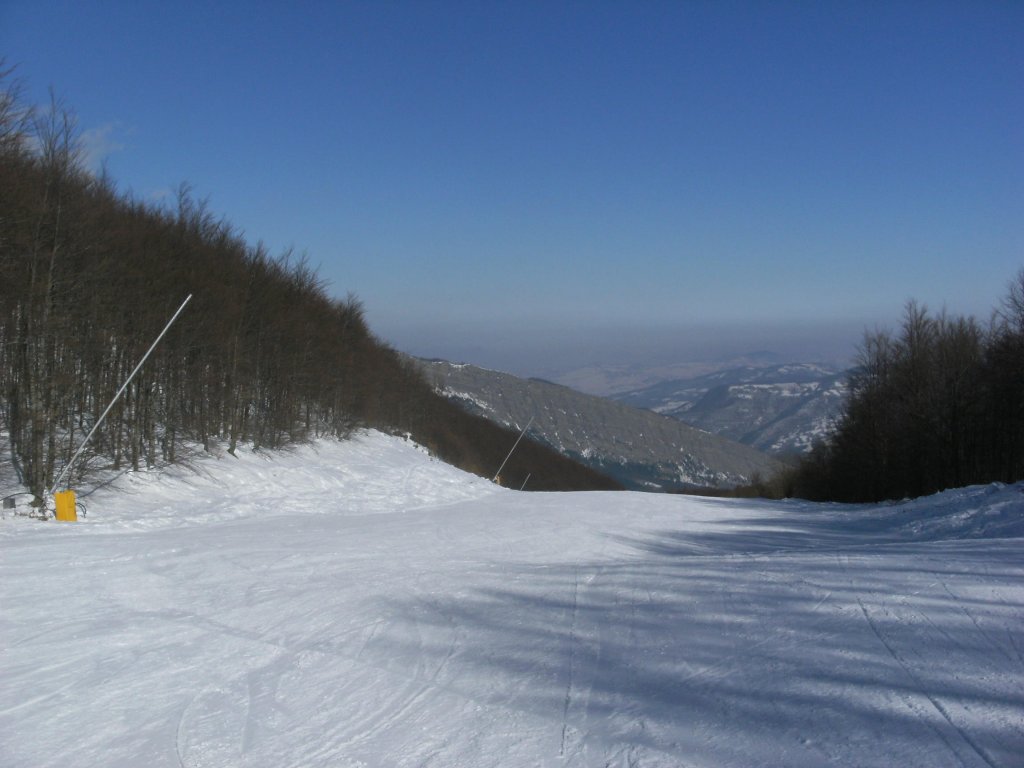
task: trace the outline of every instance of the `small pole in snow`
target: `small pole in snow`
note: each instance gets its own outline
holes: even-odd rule
[[[522,485],[521,486],[520,491],[524,490],[526,485],[532,474],[533,473],[528,473]]]
[[[528,429],[532,424],[534,419],[532,416],[529,421],[522,431],[509,452],[495,474],[494,478],[492,478],[492,482],[496,482],[502,470]]]

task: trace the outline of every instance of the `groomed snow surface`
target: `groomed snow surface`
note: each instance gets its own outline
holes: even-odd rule
[[[186,470],[131,474],[87,497],[87,521],[65,525],[8,516],[0,525],[0,766],[265,767],[529,766],[1022,766],[1024,756],[1024,485],[973,487],[895,506],[855,507],[620,493],[531,494],[505,490],[440,463],[401,439],[370,432],[346,443],[323,442],[282,454],[225,456]]]

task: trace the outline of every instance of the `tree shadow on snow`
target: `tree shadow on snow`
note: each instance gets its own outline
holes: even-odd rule
[[[776,518],[762,514],[736,523],[735,529],[693,534],[669,530],[637,538],[614,537],[624,554],[615,560],[490,568],[468,566],[462,583],[476,586],[457,595],[396,598],[386,608],[394,619],[390,630],[375,638],[371,651],[382,659],[416,657],[438,672],[430,683],[485,706],[527,714],[560,732],[561,747],[585,744],[589,754],[612,755],[625,744],[685,764],[690,761],[735,765],[786,764],[935,765],[938,756],[954,765],[1011,765],[1024,751],[1024,606],[1019,585],[1024,569],[1017,542],[933,541],[867,549],[863,531],[881,528],[890,544],[901,542],[901,525],[818,518],[788,509]]]

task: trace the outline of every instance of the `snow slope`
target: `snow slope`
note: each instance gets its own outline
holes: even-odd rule
[[[371,433],[347,443],[323,443],[270,457],[250,454],[204,462],[201,473],[140,473],[87,497],[88,520],[67,525],[9,517],[0,524],[0,766],[189,766],[808,766],[1021,766],[1024,758],[1024,485],[975,487],[895,506],[853,507],[618,493],[534,494],[504,490],[434,460],[406,441]]]

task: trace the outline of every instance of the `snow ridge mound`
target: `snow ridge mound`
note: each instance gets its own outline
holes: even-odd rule
[[[996,539],[1024,537],[1024,482],[1009,484],[995,483],[946,491],[927,497],[897,503],[889,513],[896,528],[911,538],[924,541],[959,539]]]
[[[236,455],[204,456],[190,468],[174,467],[125,473],[110,484],[94,490],[78,491],[88,511],[79,528],[108,532],[112,529],[139,530],[180,527],[251,518],[303,515],[331,515],[354,516],[410,512],[418,508],[441,506],[502,492],[501,487],[438,460],[410,439],[368,430],[343,441],[325,439],[275,452],[254,451],[251,447],[238,448]]]

